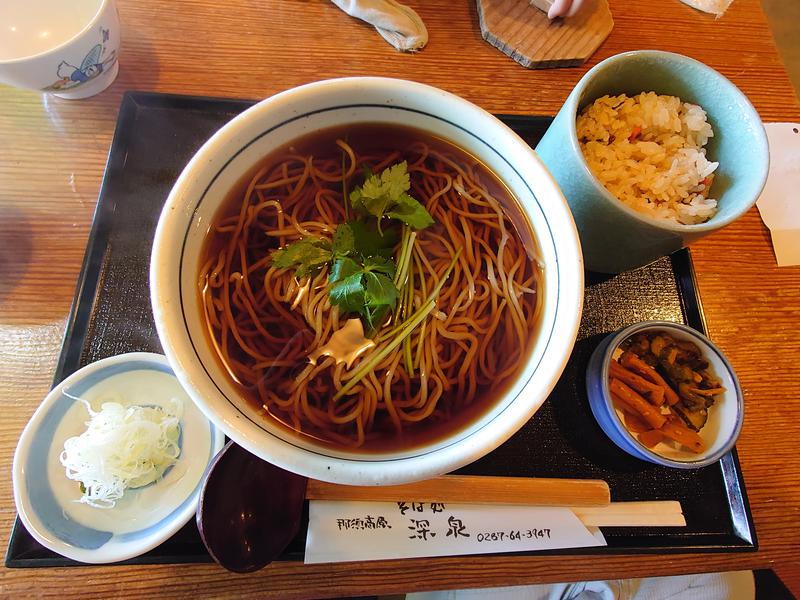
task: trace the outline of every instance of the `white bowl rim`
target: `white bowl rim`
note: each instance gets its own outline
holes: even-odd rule
[[[203,412],[237,443],[258,456],[283,468],[322,480],[363,485],[407,482],[422,479],[449,471],[469,463],[492,450],[509,438],[537,411],[554,387],[568,360],[577,335],[583,299],[583,266],[578,235],[566,202],[552,177],[530,147],[509,128],[489,113],[460,97],[422,83],[383,77],[349,77],[314,82],[285,91],[260,102],[233,119],[214,134],[195,154],[177,180],[164,206],[154,239],[150,274],[152,302],[156,325],[165,352],[178,378]],[[192,176],[213,158],[217,148],[248,129],[250,120],[305,95],[346,88],[353,92],[366,85],[396,93],[413,91],[415,95],[457,103],[475,119],[491,120],[492,125],[505,142],[512,145],[537,172],[525,176],[517,172],[544,214],[543,204],[530,188],[530,181],[538,176],[545,179],[550,187],[542,194],[551,212],[547,215],[559,223],[559,249],[556,254],[559,300],[556,305],[548,347],[539,364],[547,363],[546,368],[535,372],[539,379],[550,376],[547,384],[538,389],[538,401],[523,409],[525,403],[508,401],[503,411],[506,417],[485,423],[480,431],[486,435],[475,435],[476,431],[458,439],[446,438],[447,443],[422,448],[423,452],[412,456],[386,457],[376,454],[352,458],[325,454],[322,448],[308,450],[268,430],[245,415],[228,399],[228,405],[259,431],[253,439],[246,431],[217,411],[192,385],[190,371],[197,365],[184,366],[184,362],[171,345],[186,345],[175,336],[191,341],[189,331],[175,332],[176,326],[160,307],[174,294],[164,292],[169,282],[162,261],[169,261],[171,236],[185,236],[193,218],[193,211],[177,233],[169,231],[170,213],[179,213],[185,189],[195,187],[209,189],[215,178],[201,177],[203,184],[192,183]],[[468,128],[432,112],[405,108],[431,116],[476,137]],[[245,147],[277,126],[266,118],[267,123],[258,135],[252,133],[245,136],[251,142],[240,142]],[[264,433],[271,438],[269,446],[273,452],[268,458],[263,451]],[[379,469],[392,463],[392,472],[387,475]],[[459,458],[451,457],[453,447],[459,448]],[[220,172],[235,158],[231,157],[220,167]],[[333,105],[309,113],[342,107]],[[207,380],[216,387],[214,379],[206,372]],[[559,360],[553,361],[552,355],[560,353]],[[180,311],[184,311],[184,302],[180,298]],[[557,240],[550,233],[554,249]],[[186,329],[185,315],[180,328]],[[183,261],[184,242],[179,263]],[[558,335],[553,335],[557,324],[559,328]],[[332,473],[331,464],[338,465]]]
[[[150,352],[132,352],[107,357],[81,367],[53,387],[44,398],[24,428],[14,454],[12,468],[13,496],[19,517],[28,532],[41,544],[49,549],[70,559],[89,564],[101,564],[128,560],[151,550],[168,539],[185,525],[195,514],[203,478],[199,479],[192,491],[176,509],[161,521],[163,525],[150,535],[134,541],[122,542],[116,541],[113,550],[101,545],[98,549],[79,548],[66,543],[48,530],[42,531],[31,521],[28,511],[36,511],[30,504],[23,473],[24,466],[39,426],[50,410],[54,402],[62,397],[62,392],[95,372],[115,365],[140,362],[167,368],[173,377],[172,368],[164,355]],[[211,450],[210,462],[225,444],[224,436],[215,423],[208,421]]]
[[[638,449],[653,462],[666,466],[678,468],[693,469],[710,465],[718,461],[733,448],[741,432],[744,418],[744,407],[743,394],[740,383],[732,366],[723,352],[708,337],[686,324],[668,321],[643,321],[623,328],[612,335],[600,364],[600,376],[603,401],[610,413],[616,429],[636,445]],[[678,331],[703,343],[715,353],[725,367],[734,385],[733,395],[737,405],[737,419],[728,438],[717,451],[697,460],[688,459],[682,460],[664,457],[643,445],[621,422],[611,402],[607,373],[614,350],[626,339],[639,332],[649,330],[670,330]]]

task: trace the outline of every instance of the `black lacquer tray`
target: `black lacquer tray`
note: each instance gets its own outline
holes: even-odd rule
[[[703,316],[696,290],[689,251],[683,250],[635,271],[611,277],[587,272],[584,313],[577,342],[567,368],[548,401],[525,426],[503,446],[459,472],[470,474],[604,479],[609,483],[614,501],[651,500],[680,500],[688,523],[684,528],[603,528],[608,547],[556,552],[563,554],[592,553],[643,553],[756,550],[757,542],[735,450],[715,465],[696,470],[668,469],[636,460],[617,448],[598,427],[590,411],[585,392],[585,368],[590,354],[605,334],[636,321],[655,319],[679,321],[704,332]],[[56,383],[85,364],[113,355],[134,351],[161,352],[150,309],[148,278],[150,248],[160,210],[178,174],[199,146],[224,123],[250,106],[251,102],[132,92],[123,99],[82,270],[55,377]],[[129,562],[141,564],[210,562],[193,520],[164,544]],[[34,540],[17,519],[6,556],[6,567],[64,566],[78,564],[47,550]],[[548,117],[503,116],[503,120],[534,146],[551,121]],[[304,552],[305,527],[285,552],[284,559],[301,560]]]

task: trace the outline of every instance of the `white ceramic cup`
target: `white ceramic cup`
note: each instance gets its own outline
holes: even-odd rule
[[[0,4],[0,82],[11,86],[36,90],[69,99],[85,98],[97,94],[107,88],[117,76],[120,39],[120,23],[114,0],[2,0]]]

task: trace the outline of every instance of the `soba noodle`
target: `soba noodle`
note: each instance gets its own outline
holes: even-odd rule
[[[487,408],[517,375],[527,355],[538,317],[540,269],[530,228],[506,190],[485,167],[461,151],[440,140],[418,141],[423,134],[403,128],[386,137],[403,142],[376,148],[370,132],[348,132],[349,143],[330,134],[323,156],[291,151],[267,159],[240,192],[222,210],[210,234],[198,282],[210,340],[229,375],[266,413],[296,430],[337,446],[380,448],[446,434]],[[387,333],[403,315],[394,315],[373,336],[374,344],[349,367],[332,356],[323,356],[313,365],[308,356],[325,345],[349,318],[328,300],[329,267],[299,281],[292,270],[274,267],[270,252],[310,235],[330,239],[338,224],[346,220],[343,192],[362,181],[365,166],[375,173],[406,159],[412,184],[410,194],[424,205],[437,224],[417,232],[408,264],[414,295],[410,307],[417,307],[455,263],[436,300],[436,308],[411,332],[410,341],[389,352],[370,373],[339,397],[360,364],[385,349],[389,341]]]

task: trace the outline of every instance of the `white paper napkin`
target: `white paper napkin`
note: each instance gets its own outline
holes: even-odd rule
[[[765,127],[769,143],[770,163],[768,178],[764,189],[756,204],[764,222],[770,230],[778,266],[800,265],[800,124],[792,123],[768,123]]]
[[[698,10],[716,15],[718,17],[722,16],[732,2],[734,0],[680,0],[684,3]]]
[[[571,509],[564,507],[546,507],[503,505],[478,505],[411,502],[311,501],[309,507],[309,523],[305,554],[306,564],[401,558],[496,553],[604,546],[607,542],[599,529],[586,527]]]
[[[414,10],[393,0],[333,0],[331,1],[348,14],[373,25],[380,35],[399,51],[420,51],[428,42],[428,32],[422,20]]]

